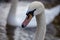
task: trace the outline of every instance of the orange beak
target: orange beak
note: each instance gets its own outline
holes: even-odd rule
[[[28,25],[31,20],[33,16],[30,14],[28,15],[27,16],[23,23],[22,24],[22,28],[24,28]]]

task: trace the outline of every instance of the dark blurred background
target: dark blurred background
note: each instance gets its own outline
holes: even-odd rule
[[[60,4],[60,0],[18,0],[21,1],[40,1],[44,3],[46,8],[50,8]],[[0,2],[11,2],[11,0],[0,0]]]

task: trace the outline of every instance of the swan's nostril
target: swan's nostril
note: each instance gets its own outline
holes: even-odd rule
[[[22,28],[25,28],[24,24],[23,26],[22,24]]]

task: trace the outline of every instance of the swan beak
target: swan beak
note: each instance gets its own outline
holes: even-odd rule
[[[28,25],[31,20],[33,16],[30,14],[28,15],[27,16],[23,23],[22,24],[22,28],[24,28]]]

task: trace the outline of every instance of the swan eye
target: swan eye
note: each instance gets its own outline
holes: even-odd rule
[[[34,16],[34,12],[36,9],[33,10],[26,13],[27,17],[30,13],[33,17]]]

